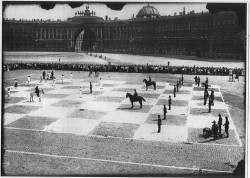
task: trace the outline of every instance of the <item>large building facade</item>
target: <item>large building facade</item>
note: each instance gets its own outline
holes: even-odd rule
[[[230,58],[241,59],[245,58],[245,48],[240,37],[241,30],[238,24],[238,19],[234,12],[226,12],[217,14],[186,12],[185,9],[177,15],[171,16],[161,16],[157,10],[152,6],[147,5],[140,10],[137,15],[127,20],[121,20],[117,19],[111,20],[107,17],[105,19],[95,16],[95,12],[89,10],[87,5],[85,12],[77,12],[74,17],[70,18],[65,21],[36,20],[26,21],[22,20],[6,19],[3,20],[3,50],[8,51],[75,51],[77,52],[86,51],[138,54],[163,55],[188,55],[213,58]]]

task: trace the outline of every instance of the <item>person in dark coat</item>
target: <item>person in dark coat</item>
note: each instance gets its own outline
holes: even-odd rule
[[[161,119],[159,114],[158,117],[158,121],[157,119],[158,123],[157,121],[158,129],[158,133],[162,132],[161,131],[161,123],[162,125]]]
[[[171,102],[171,96],[169,96],[168,104],[169,108],[170,111],[171,109],[172,100]]]
[[[138,94],[136,90],[135,88],[134,91],[133,97],[135,98],[139,95]]]
[[[214,106],[214,90],[212,88],[210,96],[212,101],[212,106]]]
[[[194,77],[195,83],[196,86],[197,84],[197,76]]]
[[[224,125],[225,127],[226,138],[227,137],[229,137],[229,124],[228,117],[225,117],[226,120]]]
[[[208,90],[206,88],[204,91],[204,105],[206,105],[207,101],[208,96],[209,98]]]
[[[198,88],[200,85],[200,77],[198,75],[197,80]]]
[[[183,73],[181,79],[181,83],[183,86],[184,78]]]
[[[14,87],[17,88],[18,86],[18,80],[16,78],[14,81]]]
[[[212,128],[212,133],[215,140],[217,139],[218,131],[218,124],[217,126],[216,121],[211,122],[213,123]]]
[[[176,85],[174,85],[174,89],[173,92],[175,98],[176,96]]]
[[[209,97],[209,101],[208,106],[209,108],[209,112],[211,112],[212,100],[210,95]]]
[[[151,82],[151,76],[149,76],[149,78],[148,82]]]
[[[90,81],[90,93],[92,93],[92,83]]]
[[[40,98],[40,94],[38,86],[35,87],[35,92],[38,98],[39,96]]]
[[[176,86],[177,92],[179,92],[179,84],[178,80]]]
[[[162,120],[166,120],[166,114],[167,112],[166,105],[165,103],[163,107],[163,111],[164,119]]]
[[[46,74],[45,70],[44,72],[43,70],[42,77],[43,75],[43,80],[45,80]]]
[[[221,132],[222,120],[221,114],[217,115],[219,116],[218,123],[219,136],[220,134],[221,136]]]

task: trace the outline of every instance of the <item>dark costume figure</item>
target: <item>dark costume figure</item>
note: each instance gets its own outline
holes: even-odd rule
[[[181,78],[179,78],[179,88],[181,88]]]
[[[217,115],[219,116],[218,123],[219,135],[221,135],[221,132],[222,120],[221,114]]]
[[[151,77],[149,75],[149,79],[148,82],[151,82]]]
[[[138,94],[136,90],[135,88],[134,91],[133,97],[135,98],[139,95]]]
[[[163,109],[164,120],[166,120],[166,115],[167,111],[165,103]]]
[[[184,81],[184,77],[182,73],[181,82],[183,86]]]
[[[225,127],[226,138],[227,137],[229,137],[229,124],[228,117],[225,117],[226,120],[224,125]]]
[[[209,112],[211,112],[211,108],[212,102],[211,96],[209,96],[209,101],[208,105],[209,109]]]
[[[214,106],[214,90],[211,90],[211,94],[210,95],[212,102],[212,106]]]
[[[157,119],[158,123],[157,121],[158,129],[158,133],[162,132],[161,131],[161,123],[162,125],[160,115],[158,115],[158,121]]]
[[[198,79],[196,75],[194,78],[195,81],[195,85],[197,85],[197,79]]]
[[[39,96],[40,98],[40,94],[38,86],[35,87],[35,92],[38,98]]]
[[[197,80],[198,88],[200,85],[200,77],[198,75]]]
[[[172,100],[171,102],[171,96],[169,96],[168,104],[169,108],[170,111],[171,109]]]
[[[17,88],[18,86],[18,82],[16,78],[14,81],[14,87]]]
[[[90,81],[90,93],[92,93],[92,83]]]
[[[45,80],[46,74],[45,70],[44,72],[43,70],[42,77],[43,75],[43,80]]]
[[[206,105],[207,101],[208,96],[209,98],[208,90],[206,88],[204,91],[204,105]]]
[[[176,86],[177,92],[179,92],[179,84],[178,80]]]
[[[218,124],[217,126],[216,121],[211,122],[213,123],[212,128],[212,132],[214,139],[217,139],[218,133]]]
[[[174,89],[173,92],[175,98],[176,96],[176,85],[174,85]]]

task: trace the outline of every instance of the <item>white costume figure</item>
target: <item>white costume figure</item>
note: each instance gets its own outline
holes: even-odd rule
[[[73,75],[71,71],[70,76],[72,82],[73,80]]]
[[[30,84],[31,80],[30,74],[27,78],[28,82],[28,86]]]
[[[64,75],[62,74],[61,79],[63,84],[64,79]]]

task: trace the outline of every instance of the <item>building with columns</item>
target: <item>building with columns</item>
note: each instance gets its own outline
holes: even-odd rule
[[[234,12],[224,12],[217,14],[186,12],[184,7],[182,12],[173,16],[161,16],[156,8],[147,4],[140,10],[137,15],[132,17],[131,19],[123,20],[116,19],[112,20],[107,17],[105,19],[95,16],[95,12],[91,11],[87,5],[85,11],[80,11],[76,12],[74,17],[69,18],[65,21],[35,20],[25,20],[3,19],[3,50],[8,51],[74,51],[79,52],[86,51],[105,52],[152,55],[188,55],[213,58],[228,58],[245,59],[245,52],[243,43],[240,37],[240,29],[237,17]]]

